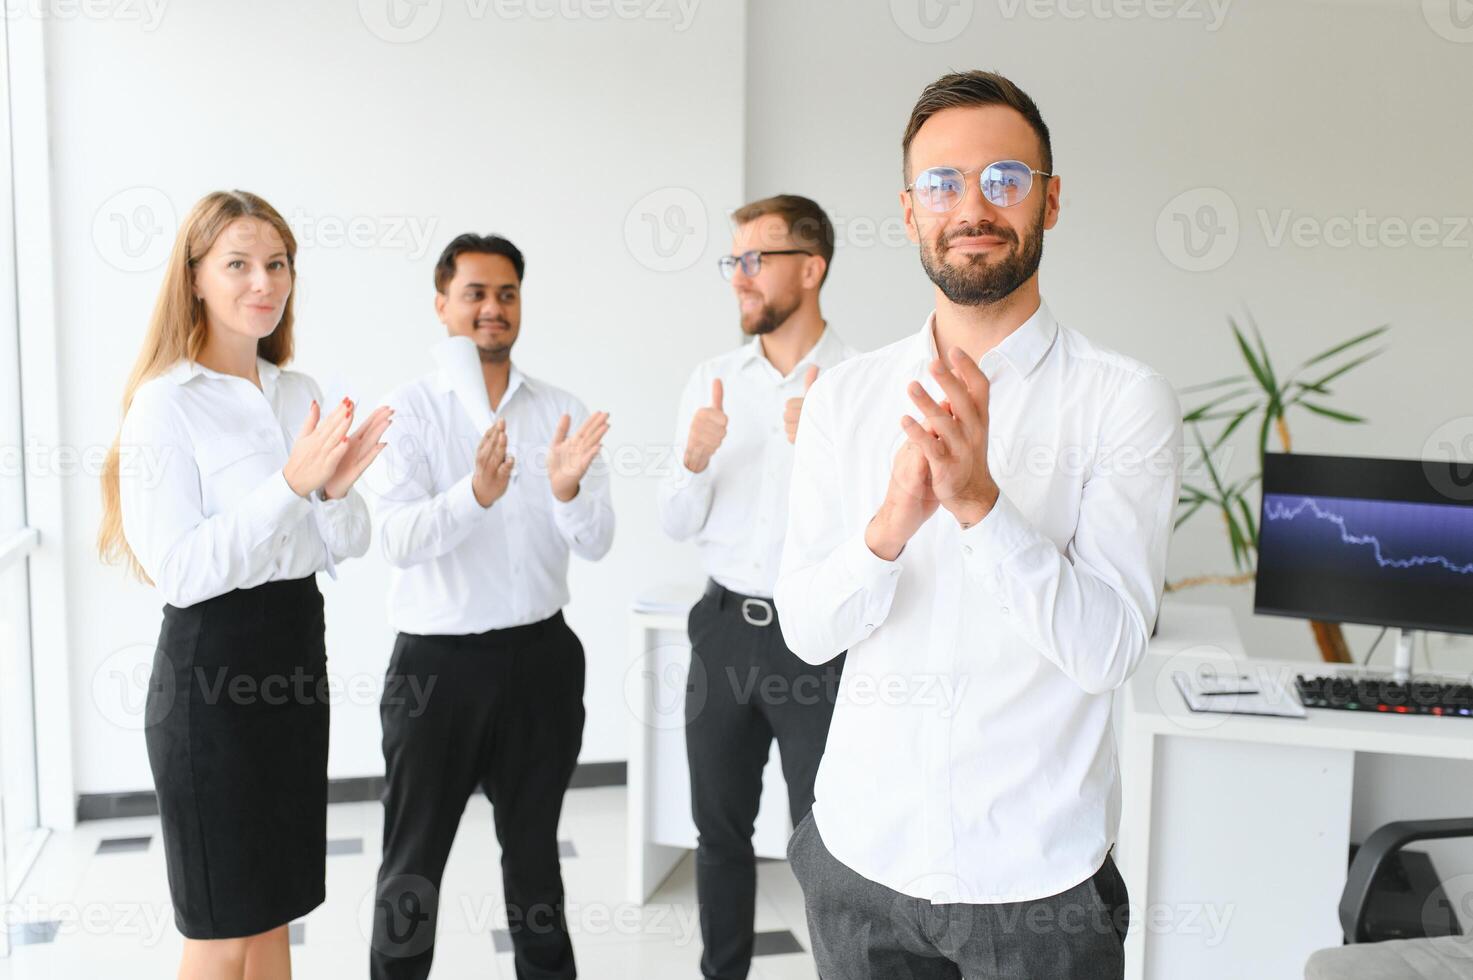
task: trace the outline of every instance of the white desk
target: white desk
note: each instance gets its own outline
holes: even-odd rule
[[[1346,875],[1356,754],[1361,752],[1444,759],[1473,759],[1473,721],[1462,718],[1387,717],[1336,711],[1311,711],[1308,719],[1193,714],[1184,705],[1170,675],[1208,660],[1224,661],[1244,670],[1271,670],[1291,682],[1294,674],[1329,668],[1317,662],[1246,659],[1229,609],[1167,602],[1147,658],[1115,699],[1123,794],[1118,860],[1130,890],[1133,917],[1127,942],[1127,976],[1133,980],[1240,980],[1245,977],[1297,980],[1311,951],[1341,943],[1336,909]],[[628,773],[629,900],[643,904],[696,841],[690,814],[683,724],[689,657],[685,615],[630,614],[625,695],[631,712]],[[785,787],[775,752],[768,763],[754,844],[760,856],[783,857],[789,831]]]
[[[1311,710],[1308,719],[1196,714],[1187,710],[1170,676],[1208,660],[1229,661],[1247,672],[1267,669],[1291,684],[1293,675],[1331,668],[1314,662],[1245,659],[1228,611],[1168,604],[1148,658],[1127,683],[1116,705],[1123,785],[1120,866],[1130,891],[1133,917],[1127,942],[1127,976],[1134,980],[1239,980],[1245,976],[1297,980],[1311,951],[1342,942],[1336,909],[1346,876],[1355,755],[1362,752],[1461,760],[1473,758],[1473,722],[1465,718],[1394,716]]]
[[[687,684],[695,684],[698,699],[716,679],[689,676],[690,656],[686,615],[630,612],[628,642],[629,656],[623,693],[630,710],[629,753],[627,768],[627,809],[628,899],[639,904],[646,902],[683,856],[696,846],[696,832],[690,813],[688,769],[684,737]],[[783,858],[792,828],[779,756],[775,744],[763,774],[763,792],[754,834],[754,850],[759,857]]]

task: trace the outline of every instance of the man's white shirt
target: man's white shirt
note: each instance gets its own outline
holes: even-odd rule
[[[388,602],[389,621],[394,630],[415,634],[470,634],[538,622],[555,614],[568,602],[567,572],[570,552],[595,561],[608,552],[615,529],[606,464],[595,458],[572,501],[560,502],[553,496],[547,467],[548,451],[561,415],[571,415],[570,436],[590,414],[575,396],[523,373],[513,363],[507,389],[494,415],[507,421],[508,454],[514,457],[514,471],[505,494],[484,509],[475,498],[472,486],[475,453],[482,437],[442,372],[435,371],[397,390],[385,400],[396,411],[384,441],[389,443],[369,474],[368,485],[378,497],[374,512],[382,551],[393,567]]]
[[[677,540],[696,539],[704,571],[721,586],[741,594],[771,598],[777,575],[787,520],[788,486],[794,450],[786,435],[784,412],[788,399],[801,396],[808,367],[817,365],[820,376],[857,353],[827,326],[815,345],[785,377],[764,355],[761,336],[697,366],[681,395],[670,471],[658,488],[659,519],[666,534]],[[729,419],[726,435],[704,471],[698,474],[685,469],[683,459],[691,422],[697,410],[711,404],[712,381],[723,380],[723,410]]]
[[[884,499],[895,456],[905,439],[898,419],[920,414],[905,392],[915,379],[939,402],[944,395],[927,367],[936,356],[933,313],[919,333],[821,374],[806,400],[797,440],[786,538],[775,596],[786,644],[805,661],[817,664],[849,650],[817,784],[813,817],[830,852],[857,873],[902,893],[934,901],[987,903],[1029,900],[1060,893],[1095,873],[1115,838],[1119,816],[1119,780],[1111,726],[1112,695],[1142,659],[1158,612],[1180,476],[1181,416],[1177,396],[1163,376],[1056,323],[1046,304],[979,362],[991,382],[988,462],[1002,495],[986,517],[967,531],[941,507],[891,562],[878,557],[864,544],[864,530]]]

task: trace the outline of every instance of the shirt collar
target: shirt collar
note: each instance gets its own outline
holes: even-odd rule
[[[792,371],[784,380],[797,376],[810,364],[817,364],[822,367],[821,360],[825,358],[829,350],[837,341],[837,336],[827,322],[818,340],[814,345],[794,367]],[[766,358],[761,342],[763,338],[759,335],[754,337],[741,348],[741,366],[745,367],[755,362],[765,362],[775,375],[776,370]]]
[[[1028,377],[1052,347],[1058,331],[1058,324],[1045,302],[1041,301],[1038,310],[980,359],[981,363],[1002,358],[1023,378]],[[935,337],[935,310],[929,314],[918,339],[918,348],[928,362],[939,357]]]
[[[502,408],[508,403],[515,392],[524,385],[532,381],[513,362],[510,368],[507,389],[502,398],[501,404]],[[443,370],[437,369],[433,376],[433,385],[435,390],[439,392],[447,392],[451,390],[451,383]],[[493,408],[493,414],[499,414],[499,410]]]
[[[186,358],[179,361],[167,371],[165,376],[175,383],[181,385],[200,375],[218,378],[231,377]],[[281,370],[279,366],[258,356],[257,361],[258,374],[264,389],[275,384]]]

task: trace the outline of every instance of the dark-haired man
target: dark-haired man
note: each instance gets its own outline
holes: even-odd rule
[[[701,970],[707,980],[739,980],[747,976],[753,949],[756,879],[752,839],[762,791],[762,774],[775,736],[778,745],[794,824],[808,811],[843,661],[810,668],[786,649],[771,601],[785,524],[792,442],[799,425],[803,394],[816,378],[854,353],[823,320],[818,297],[834,252],[833,225],[817,203],[793,194],[756,201],[733,212],[733,252],[719,261],[737,299],[742,331],[751,341],[696,368],[684,391],[678,413],[676,467],[659,491],[659,516],[666,533],[678,540],[695,539],[709,579],[705,595],[688,614],[693,674],[705,676],[688,687],[686,729],[692,811],[698,834],[696,865],[699,916],[704,943]]]
[[[442,872],[465,805],[478,787],[491,802],[500,849],[508,924],[518,978],[574,978],[574,957],[566,923],[556,834],[561,804],[581,748],[585,665],[582,644],[563,619],[569,554],[598,561],[610,548],[614,525],[606,473],[592,465],[609,426],[606,412],[590,414],[575,396],[520,371],[510,357],[520,329],[524,259],[506,238],[465,234],[449,243],[435,267],[435,310],[449,334],[474,341],[495,423],[479,432],[440,370],[400,388],[387,400],[408,423],[383,453],[376,518],[381,546],[393,569],[388,607],[391,625],[398,631],[381,705],[386,772],[383,849],[375,902],[371,971],[374,978],[424,978],[430,969]]]
[[[1038,280],[1044,232],[1058,222],[1060,193],[1047,130],[1033,100],[1001,75],[971,72],[944,76],[923,92],[904,135],[903,214],[935,293],[935,310],[917,334],[825,373],[808,397],[796,447],[788,532],[776,594],[786,640],[801,659],[819,665],[847,649],[843,686],[817,782],[814,808],[790,841],[789,856],[804,893],[813,952],[824,980],[895,978],[1120,978],[1128,911],[1125,886],[1109,856],[1119,818],[1119,789],[1111,726],[1112,697],[1143,657],[1157,612],[1179,482],[1180,411],[1172,386],[1159,374],[1057,322],[1041,299]],[[848,697],[866,687],[900,696]]]

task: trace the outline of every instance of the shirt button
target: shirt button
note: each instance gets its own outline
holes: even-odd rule
[[[875,628],[873,624],[865,624],[865,631],[873,631]]]
[[[974,552],[970,545],[964,545],[963,550],[965,554],[970,555]]]
[[[1009,608],[1003,605],[1000,609],[1001,613],[1006,614],[1010,612]]]

